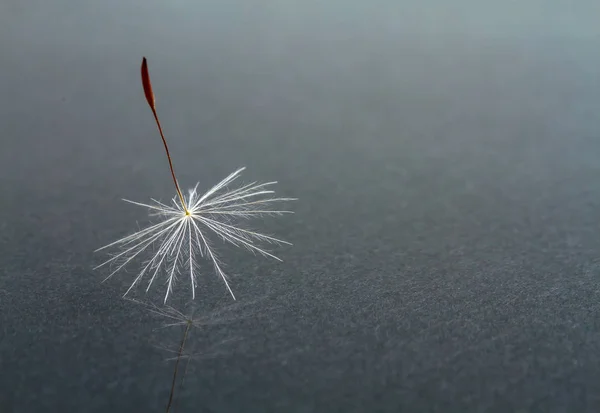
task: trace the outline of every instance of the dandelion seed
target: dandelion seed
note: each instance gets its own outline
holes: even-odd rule
[[[276,182],[259,183],[255,182],[232,189],[231,184],[238,179],[245,168],[240,168],[201,195],[197,191],[198,185],[189,191],[187,198],[182,194],[176,177],[168,148],[157,114],[145,57],[142,64],[142,81],[146,98],[154,116],[164,146],[177,195],[167,204],[153,199],[148,204],[126,200],[125,201],[148,209],[151,216],[157,217],[157,222],[97,250],[116,250],[109,259],[96,267],[111,266],[112,270],[105,280],[139,259],[145,260],[125,296],[143,279],[148,279],[146,292],[164,270],[167,286],[164,300],[165,304],[179,276],[184,275],[189,279],[194,299],[200,265],[199,258],[203,258],[212,264],[214,271],[223,281],[230,294],[235,299],[222,263],[214,247],[212,238],[216,237],[232,245],[266,257],[282,261],[266,248],[266,244],[282,245],[290,243],[245,227],[244,223],[252,218],[287,214],[292,212],[272,207],[279,203],[296,199],[274,197],[274,192],[271,188]]]

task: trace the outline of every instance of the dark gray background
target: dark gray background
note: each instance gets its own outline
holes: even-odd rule
[[[173,365],[156,345],[177,346],[179,331],[156,329],[162,323],[142,308],[120,298],[133,274],[125,273],[101,284],[105,271],[91,271],[104,257],[91,251],[146,223],[146,212],[119,200],[123,197],[141,201],[174,196],[163,150],[141,89],[138,64],[147,55],[159,109],[182,185],[208,187],[239,166],[248,166],[245,180],[279,180],[279,193],[299,198],[294,215],[261,223],[259,227],[296,244],[279,250],[283,264],[228,250],[226,260],[242,307],[234,308],[231,322],[196,331],[189,348],[206,355],[191,363],[179,401],[179,412],[591,412],[600,410],[600,235],[600,6],[598,1],[492,1],[223,0],[1,0],[0,5],[0,406],[1,412],[164,412]],[[197,300],[204,312],[230,303],[223,285],[208,270]]]

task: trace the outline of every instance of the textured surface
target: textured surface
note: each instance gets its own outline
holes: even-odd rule
[[[141,201],[174,196],[164,155],[138,80],[141,56],[148,56],[159,111],[182,184],[208,187],[239,166],[248,166],[247,180],[280,180],[280,194],[298,197],[295,216],[266,222],[262,228],[292,241],[295,247],[280,249],[281,264],[230,251],[227,257],[235,291],[246,306],[234,312],[234,322],[198,331],[189,345],[209,355],[190,364],[178,412],[594,412],[600,410],[600,236],[600,51],[599,7],[590,1],[562,7],[539,1],[501,2],[492,7],[476,1],[447,2],[351,1],[60,1],[0,1],[0,412],[161,412],[166,404],[172,365],[154,344],[177,345],[178,332],[156,329],[161,323],[140,307],[120,299],[131,273],[100,284],[104,273],[90,270],[101,258],[90,252],[145,222],[146,213],[120,201],[122,197]],[[225,288],[208,272],[200,295],[205,311],[229,302]]]

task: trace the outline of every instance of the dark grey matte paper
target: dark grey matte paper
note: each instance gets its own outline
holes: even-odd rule
[[[146,223],[146,212],[120,200],[169,199],[175,195],[160,141],[140,86],[139,67],[142,56],[148,56],[159,111],[182,185],[207,188],[238,167],[246,165],[245,180],[278,180],[277,194],[300,198],[290,206],[295,215],[261,222],[260,229],[295,243],[277,250],[283,264],[228,249],[225,257],[239,301],[229,322],[198,330],[191,343],[200,357],[192,362],[178,400],[178,412],[368,412],[596,412],[600,410],[600,227],[600,7],[598,2],[362,1],[6,0],[0,2],[0,412],[163,412],[168,395],[173,364],[160,346],[173,347],[180,337],[177,331],[160,329],[161,320],[120,297],[135,274],[127,271],[102,284],[106,272],[91,270],[105,257],[91,252]],[[223,285],[207,267],[197,301],[206,315],[232,303]]]

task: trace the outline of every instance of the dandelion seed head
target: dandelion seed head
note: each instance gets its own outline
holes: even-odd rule
[[[208,263],[212,264],[213,270],[223,281],[230,294],[235,298],[222,262],[213,244],[215,237],[229,244],[266,257],[282,261],[265,247],[269,244],[278,245],[291,244],[283,240],[252,230],[244,224],[252,218],[286,214],[292,211],[274,209],[275,204],[295,199],[275,197],[271,188],[276,182],[259,183],[254,182],[231,190],[230,185],[237,179],[245,168],[240,168],[200,196],[197,190],[198,185],[188,191],[188,195],[180,202],[179,194],[173,197],[169,205],[154,199],[147,204],[126,200],[125,201],[148,209],[151,216],[156,217],[156,222],[136,232],[97,250],[114,250],[112,257],[96,267],[111,266],[112,270],[107,279],[138,260],[144,262],[125,295],[143,280],[147,281],[146,292],[164,272],[166,288],[164,301],[166,302],[180,276],[188,277],[194,299],[201,267],[200,258],[204,258]]]

